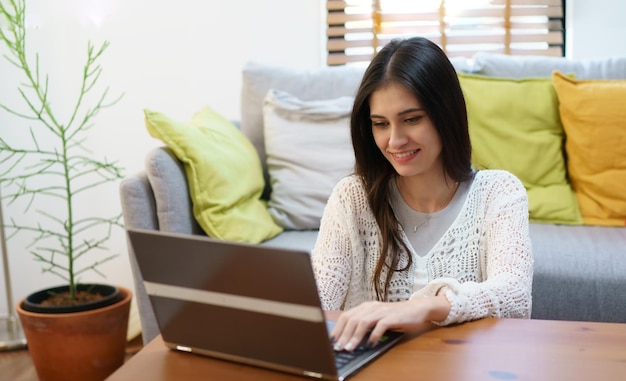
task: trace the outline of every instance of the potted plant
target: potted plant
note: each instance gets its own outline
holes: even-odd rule
[[[26,248],[42,266],[42,272],[56,275],[63,280],[63,284],[33,293],[17,303],[17,310],[34,364],[40,380],[102,380],[123,363],[124,358],[131,293],[128,289],[104,284],[81,283],[81,276],[90,271],[102,275],[99,266],[116,256],[108,253],[106,245],[114,228],[121,227],[121,213],[111,217],[85,216],[80,207],[96,187],[123,178],[122,169],[117,163],[96,159],[84,145],[87,131],[100,111],[117,103],[121,97],[109,101],[108,88],[93,96],[102,71],[99,61],[108,46],[108,41],[97,47],[88,41],[86,60],[81,72],[80,86],[68,110],[59,110],[65,103],[52,105],[49,77],[40,65],[39,55],[27,50],[25,0],[0,0],[0,46],[8,52],[3,57],[14,66],[21,77],[16,93],[22,106],[7,106],[0,101],[0,112],[27,125],[18,127],[0,126],[0,185],[4,191],[2,195],[7,204],[23,205],[25,218],[0,221],[11,237],[22,233],[33,239]],[[10,141],[21,133],[18,143]]]

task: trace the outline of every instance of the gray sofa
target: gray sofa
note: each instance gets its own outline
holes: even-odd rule
[[[543,319],[612,322],[626,323],[626,227],[579,226],[532,222],[530,228],[535,263],[532,318]],[[129,228],[149,229],[191,234],[205,234],[194,219],[184,168],[169,148],[163,146],[146,153],[145,171],[127,176],[119,185],[125,226]],[[241,130],[257,149],[269,184],[263,133],[263,99],[269,89],[281,89],[304,99],[334,98],[353,94],[359,82],[363,69],[355,67],[336,67],[311,70],[300,70],[250,63],[243,71]],[[626,78],[626,58],[580,61],[572,61],[560,58],[523,57],[515,58],[493,54],[479,54],[471,60],[456,58],[452,61],[459,72],[508,77],[530,77],[549,76],[554,69],[576,74],[576,78],[594,78],[617,79]],[[153,339],[159,331],[130,246],[129,254],[135,282],[135,292],[141,320],[143,339],[146,343]],[[314,229],[287,230],[262,244],[311,250],[318,232]],[[271,191],[268,186],[263,197],[268,199]]]

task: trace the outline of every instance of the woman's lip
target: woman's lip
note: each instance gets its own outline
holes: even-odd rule
[[[417,150],[403,151],[404,152],[391,153],[391,156],[398,162],[406,162],[411,160],[412,159],[419,153],[420,149],[415,149]]]

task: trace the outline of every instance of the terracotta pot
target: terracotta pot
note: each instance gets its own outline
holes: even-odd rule
[[[118,287],[123,297],[118,302],[108,306],[88,311],[54,314],[44,314],[25,311],[22,307],[23,300],[18,303],[17,309],[32,360],[40,381],[100,381],[105,379],[124,363],[130,304],[133,294],[126,288]]]

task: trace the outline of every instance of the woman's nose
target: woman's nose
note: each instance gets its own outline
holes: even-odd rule
[[[406,144],[408,140],[408,139],[405,133],[401,129],[397,127],[392,125],[390,128],[389,145],[391,147],[400,147]]]

